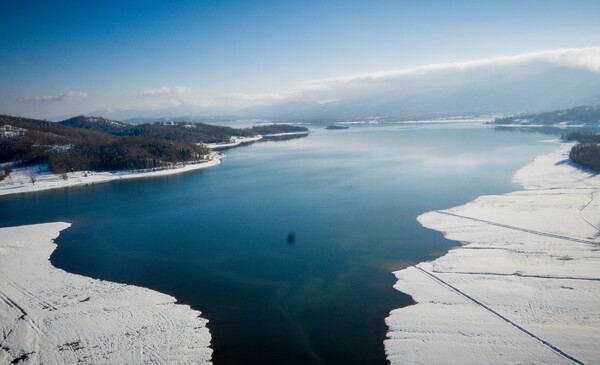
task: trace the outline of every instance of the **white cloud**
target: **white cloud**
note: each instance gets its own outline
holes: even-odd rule
[[[173,95],[177,95],[188,94],[192,92],[192,89],[181,86],[169,87],[164,86],[157,89],[149,89],[145,90],[140,94],[143,96],[158,96]]]
[[[269,93],[241,93],[237,92],[235,93],[228,93],[222,94],[217,96],[216,99],[220,100],[233,102],[238,103],[256,103],[275,102],[286,98],[287,95],[283,94]]]
[[[290,96],[289,94],[263,93],[244,93],[240,92],[224,93],[197,93],[188,88],[178,87],[173,88],[167,87],[162,87],[157,89],[147,90],[139,95],[151,97],[143,100],[151,100],[151,103],[142,102],[142,107],[146,109],[156,109],[181,106],[207,108],[221,107],[232,108],[239,108],[251,105],[256,105],[273,103],[284,100]]]
[[[82,100],[88,97],[88,93],[80,91],[68,91],[68,92],[52,96],[44,95],[46,96],[26,96],[18,99],[18,101],[23,102],[43,102],[66,101],[77,101]]]
[[[315,80],[302,83],[298,85],[297,90],[301,92],[308,91],[328,90],[348,85],[372,82],[401,79],[405,77],[424,75],[441,71],[464,70],[487,66],[500,66],[515,65],[533,62],[543,62],[560,66],[568,66],[588,69],[596,72],[600,71],[600,47],[589,47],[587,48],[578,48],[562,49],[521,54],[513,56],[506,56],[484,59],[457,62],[426,65],[408,69],[392,70],[361,74]]]

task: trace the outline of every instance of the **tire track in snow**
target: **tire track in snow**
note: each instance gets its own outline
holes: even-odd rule
[[[596,190],[593,190],[590,194],[590,201],[583,206],[579,209],[579,214],[583,221],[584,221],[591,227],[598,232],[599,230],[598,226],[597,226],[588,220],[584,215],[584,210],[590,206],[590,204],[594,202]],[[594,188],[590,183],[586,181],[585,183],[591,187],[592,189]]]
[[[447,274],[470,275],[493,276],[513,276],[527,278],[543,279],[558,280],[570,280],[593,281],[600,281],[600,278],[571,277],[565,276],[551,276],[535,275],[531,275],[518,273],[504,273],[482,272],[475,272],[443,271],[433,270],[433,272],[441,274]]]
[[[9,336],[11,335],[18,326],[19,321],[24,321],[33,331],[33,336],[32,341],[34,350],[23,355],[29,355],[39,352],[39,333],[40,331],[36,323],[29,317],[27,312],[15,301],[11,297],[4,293],[0,291],[0,301],[9,307],[14,311],[21,314],[20,315],[12,326],[12,328],[5,333],[1,342],[0,343],[0,347],[9,354],[9,356],[13,357],[13,361],[20,359],[15,357],[5,349],[4,345]]]
[[[574,242],[588,244],[599,245],[600,242],[572,237],[561,235],[540,231],[509,225],[481,219],[470,217],[448,212],[436,210],[434,212],[463,219],[470,220],[491,225],[497,226],[503,228],[515,230],[532,234],[553,238],[571,241]]]
[[[26,298],[31,301],[33,301],[41,305],[43,309],[50,310],[58,310],[58,308],[52,304],[47,302],[40,297],[35,295],[26,289],[5,277],[1,272],[0,274],[0,279],[4,280],[6,283],[22,294]]]
[[[477,305],[488,311],[514,327],[530,337],[536,340],[556,353],[576,364],[584,365],[584,363],[573,356],[568,354],[545,340],[539,337],[523,327],[519,325],[503,315],[474,298],[435,275],[417,266],[413,266],[419,271],[437,283],[449,289],[471,301]]]

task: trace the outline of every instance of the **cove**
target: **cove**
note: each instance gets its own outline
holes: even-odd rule
[[[185,174],[20,195],[0,197],[0,226],[8,226],[57,221],[73,222],[73,227],[62,233],[51,261],[57,268],[91,277],[142,286],[166,293],[204,313],[213,337],[214,362],[224,364],[282,363],[291,364],[386,364],[383,343],[387,329],[384,320],[390,310],[411,304],[413,299],[393,289],[395,279],[391,272],[411,264],[439,257],[456,244],[420,226],[415,217],[426,211],[459,205],[485,194],[499,194],[520,189],[509,181],[514,172],[538,155],[551,151],[556,146],[539,141],[548,137],[538,133],[510,133],[479,124],[441,122],[367,126],[353,126],[347,130],[326,130],[315,127],[311,136],[285,141],[266,141],[225,151],[228,157],[217,167]]]

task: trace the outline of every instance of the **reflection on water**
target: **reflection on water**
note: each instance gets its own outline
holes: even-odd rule
[[[347,130],[316,129],[309,137],[283,141],[266,141],[226,151],[228,157],[218,167],[175,176],[119,182],[96,186],[0,198],[0,222],[3,226],[61,220],[75,223],[61,235],[52,262],[65,270],[93,277],[145,286],[167,293],[199,310],[209,319],[217,363],[283,363],[380,364],[386,362],[383,346],[386,330],[384,319],[391,309],[411,304],[411,298],[392,289],[395,279],[390,272],[416,262],[433,259],[455,244],[444,239],[439,233],[423,229],[415,219],[422,212],[459,205],[483,194],[500,193],[518,189],[509,181],[514,171],[537,155],[552,150],[554,146],[538,142],[544,135],[499,132],[487,126],[450,123],[420,124],[410,123],[391,126],[353,126]]]

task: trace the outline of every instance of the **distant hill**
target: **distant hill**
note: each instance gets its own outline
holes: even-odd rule
[[[214,117],[206,116],[207,117],[199,116],[193,116],[179,115],[174,117],[138,117],[126,119],[122,120],[123,123],[130,124],[153,124],[157,123],[162,124],[166,124],[171,122],[184,121],[196,123],[218,124],[222,125],[236,120],[240,118],[223,116]]]
[[[533,125],[556,126],[570,126],[574,125],[581,126],[600,126],[600,106],[579,106],[573,108],[547,112],[524,114],[503,118],[497,118],[493,123],[499,125]]]
[[[130,126],[125,123],[106,119],[101,117],[89,117],[81,115],[59,122],[59,124],[71,127],[78,128],[103,131],[104,132],[112,133],[120,131]]]
[[[239,116],[270,118],[281,120],[305,120],[322,118],[341,119],[376,117],[388,117],[419,116],[425,114],[436,114],[442,116],[524,112],[531,113],[546,110],[569,108],[579,105],[594,105],[600,103],[600,72],[579,68],[554,66],[542,63],[520,65],[485,67],[460,70],[445,70],[396,78],[380,79],[374,78],[356,82],[356,84],[340,82],[341,86],[329,85],[332,91],[326,88],[318,93],[320,99],[331,99],[335,101],[322,102],[308,101],[289,102],[246,108],[238,112]],[[310,94],[302,97],[310,98]]]
[[[219,108],[202,108],[183,103],[181,105],[155,109],[116,109],[110,108],[91,111],[84,114],[89,115],[100,116],[112,120],[117,120],[133,124],[147,123],[183,120],[195,122],[204,122],[210,120],[212,116],[217,116],[215,123],[220,123],[222,119],[227,119],[227,111]]]
[[[591,71],[562,68],[556,68],[531,76],[519,77],[505,70],[487,76],[473,75],[473,69],[459,74],[465,77],[465,82],[459,81],[449,82],[450,75],[435,74],[421,77],[407,88],[385,92],[368,97],[364,97],[327,104],[320,111],[320,115],[369,116],[387,116],[416,115],[434,112],[449,115],[460,113],[469,114],[503,113],[520,111],[529,112],[562,108],[600,102],[600,73]]]
[[[174,141],[194,143],[211,143],[228,142],[232,136],[247,137],[258,135],[307,131],[307,128],[283,124],[277,124],[257,126],[250,128],[236,128],[203,123],[195,123],[183,121],[156,122],[151,124],[145,123],[133,125],[120,122],[107,120],[103,118],[79,116],[59,123],[76,128],[90,130],[101,131],[111,135],[121,137],[126,136],[133,137],[156,138],[170,141]]]

